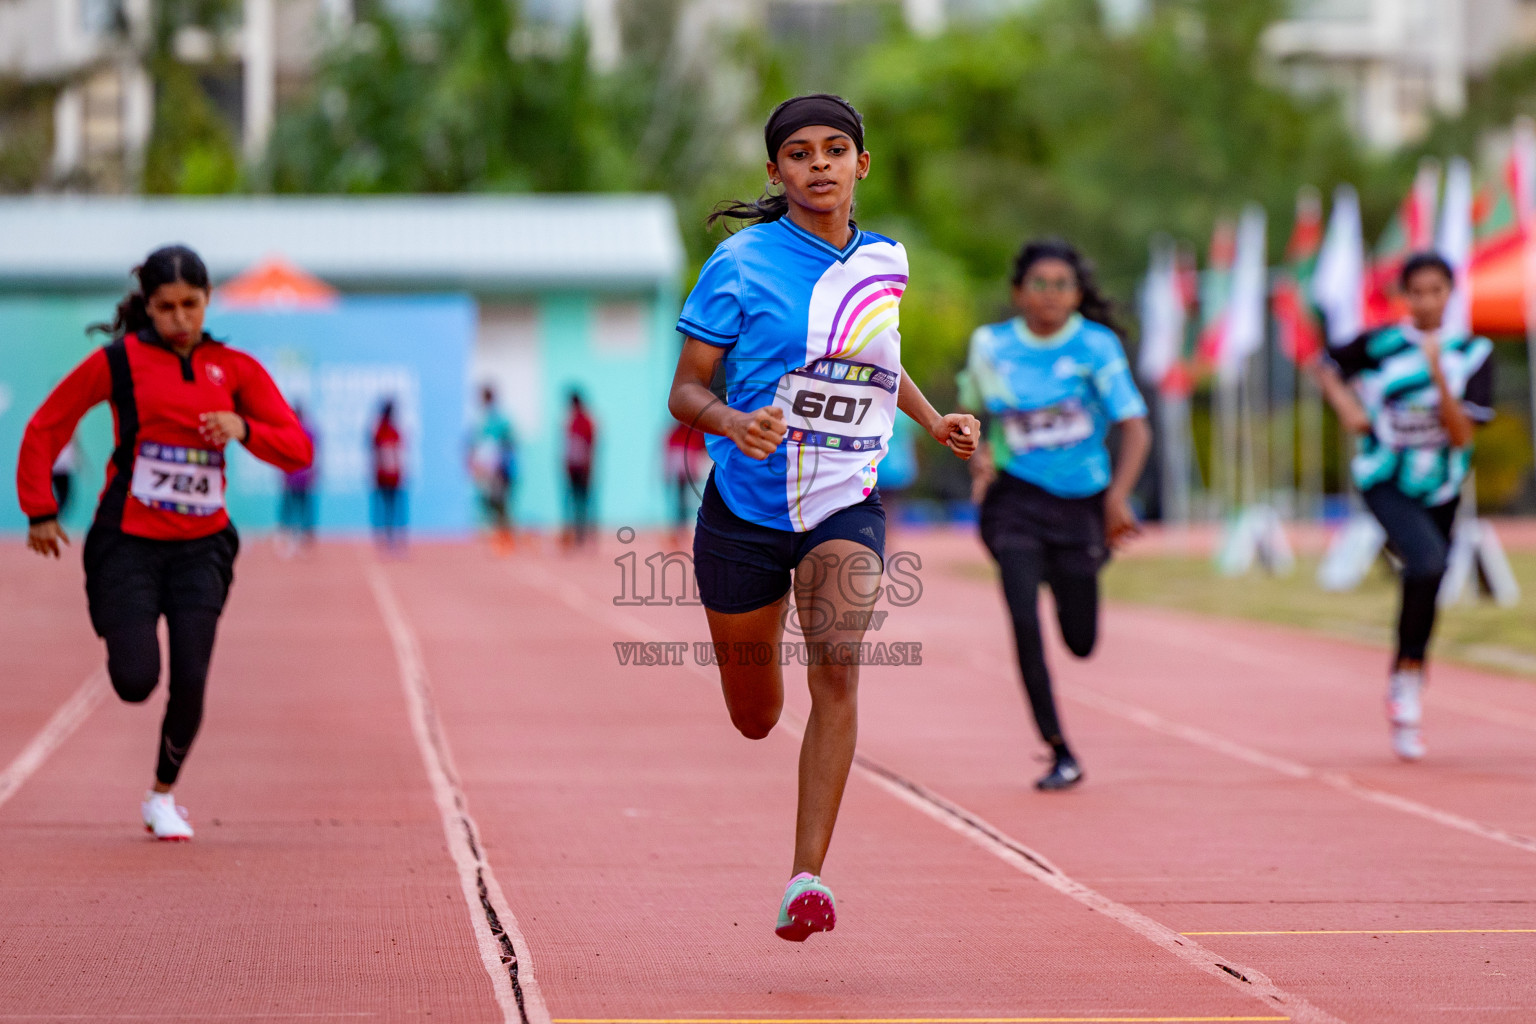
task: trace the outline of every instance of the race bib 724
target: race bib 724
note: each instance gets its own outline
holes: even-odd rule
[[[224,508],[223,455],[220,451],[167,445],[146,441],[139,445],[130,485],[130,493],[137,500],[150,507],[192,516],[209,516]]]

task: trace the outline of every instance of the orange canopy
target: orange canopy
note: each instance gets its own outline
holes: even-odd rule
[[[1526,332],[1525,313],[1526,308],[1525,283],[1527,273],[1523,240],[1515,237],[1507,242],[1492,246],[1476,254],[1472,266],[1472,328],[1480,334],[1524,336]]]
[[[241,307],[293,306],[306,307],[326,306],[336,301],[339,293],[329,285],[288,262],[279,256],[270,256],[217,289],[217,297],[227,305]]]

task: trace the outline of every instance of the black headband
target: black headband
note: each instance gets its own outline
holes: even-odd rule
[[[861,120],[857,112],[845,100],[826,94],[812,94],[787,100],[775,109],[765,127],[764,134],[769,159],[777,162],[779,149],[797,130],[812,125],[825,125],[845,132],[853,141],[859,153],[864,151],[864,136]]]

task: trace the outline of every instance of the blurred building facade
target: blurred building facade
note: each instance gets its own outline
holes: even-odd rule
[[[1266,52],[1280,65],[1291,86],[1303,91],[1332,90],[1342,95],[1348,120],[1357,135],[1375,148],[1389,149],[1421,137],[1436,113],[1455,115],[1464,107],[1468,80],[1486,73],[1506,53],[1536,47],[1536,3],[1531,0],[1295,0],[1290,17],[1271,26],[1264,39]]]
[[[153,127],[155,96],[145,64],[155,47],[156,0],[0,0],[0,76],[24,84],[55,87],[50,185],[105,194],[134,191]],[[165,42],[177,59],[199,68],[199,78],[237,132],[247,155],[260,154],[268,139],[278,100],[303,88],[324,45],[350,23],[354,0],[234,0],[225,23],[212,27],[190,25],[177,28]]]
[[[263,154],[279,103],[303,92],[325,47],[342,36],[365,5],[381,7],[406,20],[429,17],[440,0],[228,0],[209,6],[208,24],[161,28],[156,23],[168,8],[153,0],[0,0],[0,78],[52,91],[51,153],[44,188],[121,194],[136,191],[153,127],[156,95],[146,64],[158,51],[190,67],[253,163]],[[1377,148],[1388,149],[1419,138],[1436,113],[1456,114],[1464,104],[1468,84],[1509,52],[1536,46],[1536,0],[1292,0],[1288,16],[1268,29],[1263,44],[1278,74],[1294,90],[1339,94],[1356,135]],[[875,36],[894,7],[914,32],[933,35],[953,23],[983,20],[1030,8],[1040,0],[618,0],[521,0],[526,17],[560,39],[578,22],[587,30],[591,60],[600,68],[614,68],[639,34],[664,37],[670,65],[707,67],[728,108],[732,71],[719,43],[723,34],[750,27],[774,37],[853,40]],[[1111,30],[1130,30],[1156,9],[1160,0],[1098,0]],[[0,144],[7,128],[0,118]]]

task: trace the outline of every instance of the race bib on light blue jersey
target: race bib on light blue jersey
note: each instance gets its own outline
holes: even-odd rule
[[[962,405],[991,417],[990,440],[997,468],[1062,497],[1085,497],[1105,490],[1111,479],[1110,457],[1105,442],[1110,427],[1117,422],[1147,415],[1146,405],[1136,387],[1118,337],[1104,326],[1075,315],[1057,334],[1044,339],[1031,334],[1020,319],[983,326],[972,335],[966,368],[958,380]]]

